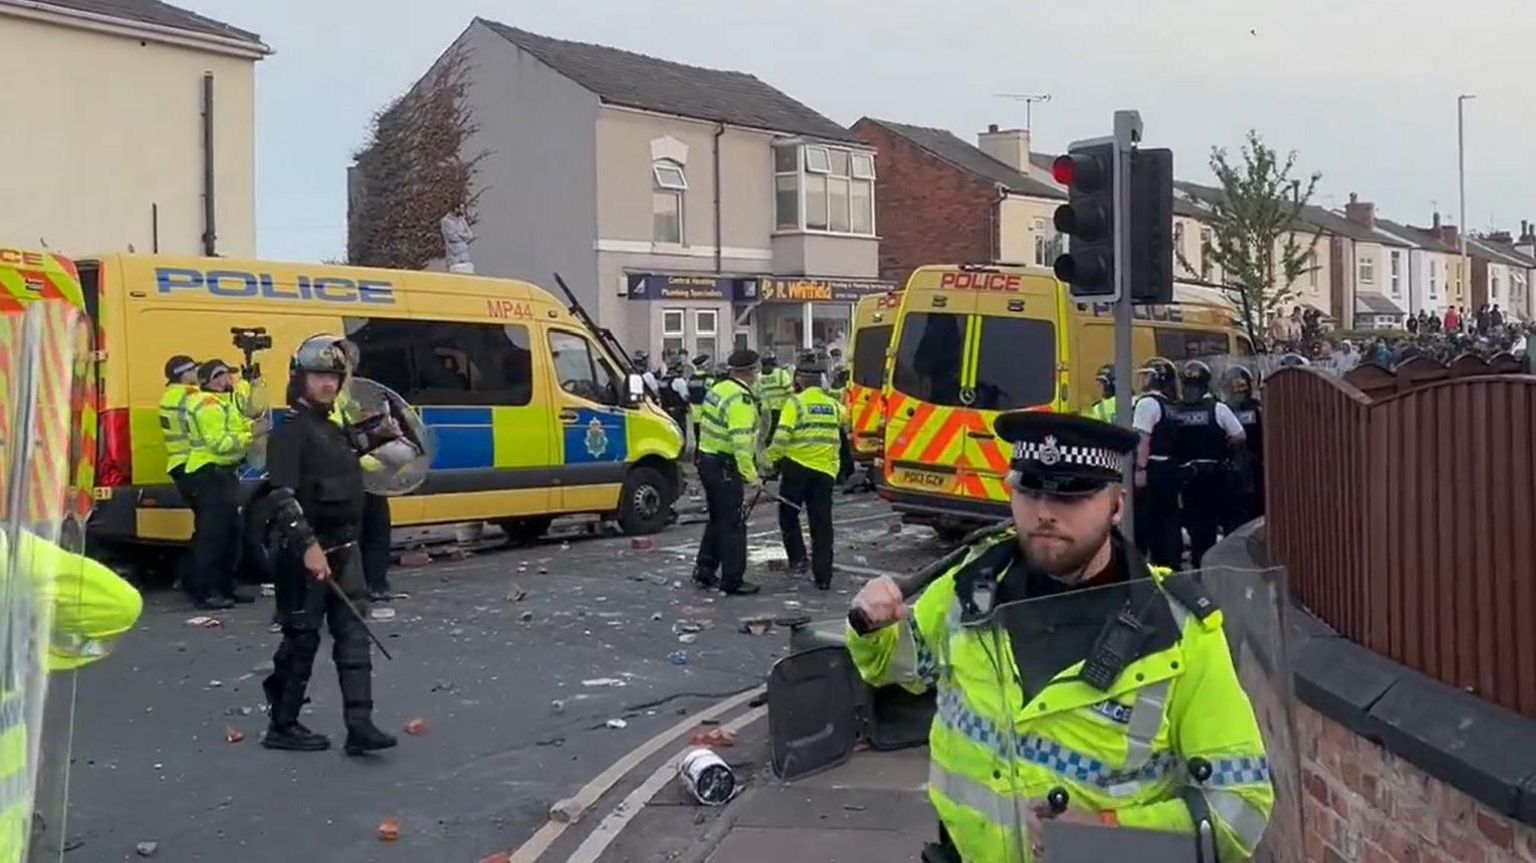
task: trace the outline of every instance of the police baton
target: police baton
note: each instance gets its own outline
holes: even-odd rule
[[[965,560],[971,545],[981,540],[998,535],[1013,527],[1012,519],[1008,519],[998,523],[980,528],[967,535],[956,548],[944,556],[915,572],[892,577],[905,599],[912,597],[952,568]],[[858,635],[866,635],[877,629],[860,608],[854,607],[848,612],[847,619],[849,624]]]
[[[326,577],[324,581],[330,589],[340,600],[350,614],[386,658],[392,662],[392,656],[382,642],[369,627],[361,614],[334,578]],[[355,545],[354,540],[332,548],[323,549],[323,553],[328,557],[333,553],[345,550]]]
[[[751,501],[742,508],[740,518],[741,523],[744,527],[749,519],[751,513],[757,504],[764,492],[764,486],[759,484],[755,493]]]

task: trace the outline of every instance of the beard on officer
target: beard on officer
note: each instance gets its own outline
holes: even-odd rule
[[[941,822],[940,841],[926,849],[922,860],[996,863],[1048,859],[1044,820],[1174,833],[1194,840],[1202,827],[1213,832],[1223,862],[1249,859],[1265,831],[1274,799],[1263,738],[1251,704],[1234,670],[1218,611],[1195,577],[1149,566],[1118,530],[1126,503],[1121,477],[1139,441],[1135,432],[1085,417],[1039,412],[1012,412],[997,417],[996,435],[1015,446],[1010,473],[1012,523],[979,536],[910,606],[897,583],[887,576],[867,583],[854,600],[846,644],[862,678],[872,686],[899,685],[913,692],[937,690],[937,709],[930,733],[929,795]],[[992,617],[992,610],[1007,606],[1015,612]]]

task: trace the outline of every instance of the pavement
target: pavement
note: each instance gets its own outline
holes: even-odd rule
[[[931,815],[884,819],[917,793],[905,767],[868,767],[869,756],[791,787],[776,784],[766,772],[766,721],[746,699],[716,721],[738,725],[739,744],[728,751],[748,790],[726,807],[706,808],[682,799],[675,781],[644,796],[646,780],[687,744],[665,733],[762,682],[767,669],[789,649],[782,626],[758,637],[738,631],[744,616],[838,618],[863,577],[885,571],[912,571],[945,551],[928,530],[900,526],[885,504],[866,494],[836,500],[839,573],[829,593],[783,571],[773,506],[759,506],[749,525],[751,573],[766,589],[752,598],[695,590],[687,580],[701,527],[693,515],[647,541],[590,532],[575,523],[533,547],[482,550],[392,572],[393,587],[410,595],[393,603],[395,619],[373,624],[396,659],[375,658],[376,722],[402,739],[398,748],[374,757],[270,752],[258,747],[265,720],[260,686],[278,637],[269,632],[270,599],[215,615],[217,628],[189,625],[196,613],[170,591],[150,593],[140,625],[120,642],[113,656],[79,674],[70,792],[69,861],[137,860],[135,845],[156,842],[155,860],[242,863],[289,857],[334,861],[478,860],[517,849],[551,825],[550,810],[655,741],[666,743],[623,774],[534,861],[566,860],[605,822],[601,859],[756,859],[734,849],[799,829],[828,838],[826,851],[807,851],[800,859],[887,859],[839,849],[843,841],[909,846],[905,830],[931,835]],[[322,648],[304,721],[339,743],[343,734],[333,666]],[[379,827],[389,819],[399,823],[399,839],[381,842]],[[717,848],[697,841],[705,826],[719,828]],[[418,718],[425,734],[401,733]],[[633,805],[611,818],[625,798]]]

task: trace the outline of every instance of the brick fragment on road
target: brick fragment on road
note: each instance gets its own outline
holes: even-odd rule
[[[227,742],[231,744],[241,742],[244,738],[243,732],[231,726],[227,726],[225,732]]]
[[[761,637],[773,628],[773,619],[765,616],[754,616],[741,619],[739,631],[743,633]]]
[[[648,551],[654,549],[654,540],[649,537],[634,537],[631,541],[631,549],[638,551]]]
[[[428,723],[423,719],[419,718],[415,718],[406,723],[404,729],[406,733],[415,736],[422,736],[426,734],[428,730]]]
[[[135,847],[135,851],[138,856],[147,858],[155,855],[158,850],[158,843],[154,841],[138,842]]]
[[[387,818],[380,822],[377,833],[380,840],[386,842],[392,842],[398,840],[400,832],[400,826],[397,820],[393,818]]]
[[[431,564],[431,557],[427,552],[419,550],[403,552],[400,556],[400,565],[406,567],[425,567]]]

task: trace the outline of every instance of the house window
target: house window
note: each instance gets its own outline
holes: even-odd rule
[[[1393,250],[1390,254],[1390,287],[1391,295],[1396,298],[1401,296],[1400,278],[1401,264],[1401,253]]]
[[[681,309],[662,309],[662,352],[664,363],[676,357],[686,358],[685,321],[685,311]]]
[[[1183,245],[1184,241],[1185,225],[1181,222],[1175,221],[1173,228],[1174,263],[1179,270],[1190,273],[1186,254]]]
[[[1438,292],[1439,274],[1438,261],[1431,259],[1429,262],[1429,276],[1428,295],[1431,300],[1438,299]]]
[[[1312,293],[1316,293],[1319,286],[1319,273],[1320,267],[1315,254],[1310,259],[1308,273],[1309,287]]]
[[[833,146],[787,143],[774,147],[775,193],[775,226],[780,231],[805,230],[871,236],[875,232],[874,211],[875,166],[873,154]]]
[[[1032,234],[1034,250],[1034,263],[1039,266],[1048,266],[1047,257],[1049,253],[1049,239],[1046,234],[1046,221],[1042,218],[1035,218],[1032,222]]]
[[[660,243],[681,244],[683,237],[684,196],[688,188],[686,176],[682,166],[670,160],[658,160],[652,164],[653,190],[653,241]]]
[[[718,312],[713,309],[695,309],[694,316],[695,349],[700,353],[715,357],[718,347]]]
[[[1359,258],[1358,271],[1358,281],[1363,284],[1374,284],[1374,258],[1368,255]]]
[[[1210,279],[1214,268],[1211,259],[1214,235],[1212,229],[1208,227],[1201,227],[1200,232],[1200,240],[1201,244],[1200,255],[1201,279]]]
[[[1497,302],[1500,296],[1500,290],[1498,272],[1491,267],[1489,268],[1490,286],[1490,296],[1492,302]]]

